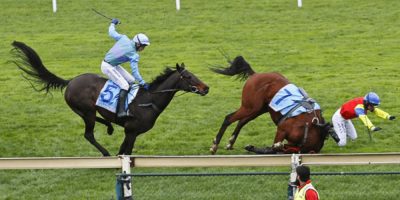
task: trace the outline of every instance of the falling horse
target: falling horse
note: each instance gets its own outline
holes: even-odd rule
[[[200,94],[202,96],[207,94],[209,87],[202,82],[192,73],[186,70],[183,63],[180,65],[176,64],[176,71],[167,67],[163,74],[159,75],[150,85],[149,91],[139,89],[136,97],[128,106],[130,112],[134,112],[132,117],[122,119],[116,118],[116,114],[95,105],[100,92],[107,81],[108,80],[95,74],[82,74],[70,80],[65,80],[53,74],[46,69],[37,53],[33,49],[21,42],[14,41],[12,44],[15,48],[17,58],[14,62],[20,69],[30,76],[37,82],[44,85],[39,91],[45,90],[47,93],[52,89],[62,89],[66,87],[64,96],[67,103],[73,111],[79,115],[84,120],[85,126],[85,130],[84,137],[93,145],[105,156],[110,156],[109,152],[97,142],[94,136],[94,127],[96,121],[105,125],[108,127],[107,132],[111,135],[114,130],[111,123],[115,123],[125,128],[125,138],[119,149],[119,155],[130,155],[132,151],[137,136],[151,129],[154,125],[157,118],[168,105],[178,90]],[[103,118],[96,116],[97,111]]]
[[[236,111],[227,115],[226,116],[210,150],[212,154],[216,153],[218,146],[223,135],[228,126],[234,122],[239,121],[226,147],[228,150],[232,149],[242,127],[252,120],[264,113],[269,112],[271,117],[277,128],[276,135],[272,147],[262,148],[257,148],[251,145],[247,146],[246,150],[261,154],[288,153],[298,153],[296,152],[306,153],[319,152],[324,145],[324,141],[332,127],[328,122],[326,124],[319,107],[314,107],[315,103],[311,98],[307,98],[305,91],[295,87],[295,90],[301,91],[301,100],[290,107],[291,109],[285,116],[271,108],[270,103],[278,92],[286,86],[294,86],[285,77],[278,73],[255,73],[242,56],[237,56],[233,62],[229,61],[231,65],[226,68],[212,68],[211,70],[217,73],[231,76],[236,75],[242,79],[248,79],[243,87],[241,107]],[[307,107],[307,112],[303,112],[295,116],[291,116],[301,107],[304,111]],[[283,100],[290,95],[283,95],[279,101]],[[282,143],[286,140],[287,144]]]

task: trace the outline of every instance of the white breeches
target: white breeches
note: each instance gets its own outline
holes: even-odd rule
[[[117,84],[121,89],[128,90],[129,88],[129,84],[132,84],[135,80],[133,76],[125,70],[122,66],[118,65],[119,66],[113,66],[109,64],[106,62],[102,61],[101,67],[101,71],[111,80]]]
[[[340,140],[338,143],[338,146],[345,146],[347,142],[347,137],[348,137],[353,140],[357,138],[357,134],[353,124],[352,123],[350,119],[348,120],[344,119],[341,115],[340,113],[340,109],[338,109],[335,113],[332,118],[332,122],[334,127],[334,129],[338,136]]]

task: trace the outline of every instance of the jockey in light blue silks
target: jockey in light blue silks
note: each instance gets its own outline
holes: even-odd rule
[[[138,65],[139,60],[139,56],[138,52],[142,51],[147,46],[151,44],[147,36],[141,33],[134,36],[132,40],[131,40],[125,35],[120,34],[115,30],[115,26],[120,23],[118,19],[113,19],[109,27],[109,36],[117,41],[111,49],[107,53],[101,65],[101,69],[104,74],[121,88],[119,98],[117,109],[117,117],[122,118],[127,116],[127,113],[124,107],[124,103],[126,99],[130,84],[134,84],[135,80],[146,90],[149,90],[149,85],[145,82],[139,72]],[[123,63],[130,61],[131,71],[132,69],[132,75],[127,72],[121,65]]]

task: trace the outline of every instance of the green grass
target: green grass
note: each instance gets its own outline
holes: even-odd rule
[[[157,76],[166,65],[173,66],[184,61],[188,69],[210,86],[210,93],[204,97],[188,94],[175,98],[158,120],[154,128],[145,134],[138,137],[134,153],[142,155],[208,155],[208,150],[225,116],[239,107],[243,82],[212,73],[207,67],[227,64],[218,49],[224,49],[230,56],[243,55],[257,72],[278,71],[294,83],[304,88],[324,108],[324,117],[330,121],[332,115],[343,102],[372,90],[378,93],[382,100],[381,108],[398,117],[400,78],[398,36],[400,32],[399,12],[400,2],[396,0],[366,1],[358,0],[348,1],[344,0],[330,1],[306,0],[302,9],[296,8],[296,0],[254,0],[218,1],[200,0],[182,1],[181,11],[177,12],[173,1],[162,0],[110,1],[74,1],[70,0],[58,1],[59,10],[53,14],[51,8],[51,1],[15,0],[1,0],[0,62],[1,66],[0,81],[0,157],[71,156],[100,156],[99,152],[83,138],[84,126],[82,120],[70,110],[64,101],[62,92],[54,91],[51,96],[35,92],[13,64],[7,62],[10,58],[11,43],[15,40],[25,42],[36,50],[49,70],[66,79],[88,72],[101,74],[99,65],[106,51],[114,44],[107,34],[108,21],[90,10],[94,8],[111,17],[117,17],[122,21],[117,30],[132,37],[136,32],[145,32],[150,38],[152,45],[141,54],[140,69],[142,76],[148,81]],[[115,170],[12,170],[0,172],[0,199],[110,199],[114,191]],[[203,179],[168,179],[177,185],[184,182],[186,186],[165,197],[169,183],[164,180],[150,179],[156,186],[146,186],[147,179],[138,179],[138,199],[178,199],[180,194],[185,195],[183,199],[229,199],[229,191],[255,199],[274,199],[266,193],[271,183],[277,185],[268,191],[277,195],[277,199],[285,199],[287,177],[283,177],[283,187],[267,180],[265,185],[257,186],[265,179],[226,178],[213,180]],[[338,148],[331,139],[327,141],[322,153],[400,152],[399,122],[382,120],[370,115],[371,121],[384,129],[374,134],[374,140],[370,143],[366,130],[360,121],[354,120],[359,137],[355,142],[349,142],[346,147]],[[275,128],[268,115],[263,115],[243,128],[233,151],[222,149],[234,127],[230,127],[222,141],[218,154],[248,154],[242,149],[246,144],[271,145],[275,134]],[[322,199],[364,199],[372,195],[370,185],[363,185],[363,178],[356,177],[348,180],[360,183],[357,188],[342,188],[340,184],[327,178],[320,185]],[[117,127],[113,136],[107,136],[105,126],[99,125],[95,127],[95,138],[115,155],[123,138],[123,130]],[[349,192],[356,190],[359,195],[340,197],[338,191],[345,190]],[[382,178],[376,187],[386,188],[387,178]],[[385,199],[393,199],[399,192],[391,190]],[[230,180],[235,182],[218,190],[217,188]],[[398,166],[389,166],[386,170],[398,170]],[[153,191],[153,187],[159,187],[160,195]],[[247,199],[239,196],[231,199]],[[229,190],[225,193],[220,194],[221,190]],[[251,187],[261,187],[251,191]],[[197,192],[197,188],[206,193]]]

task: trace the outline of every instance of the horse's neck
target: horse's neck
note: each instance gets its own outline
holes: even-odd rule
[[[161,111],[165,109],[171,101],[177,91],[172,90],[176,89],[179,77],[180,76],[175,73],[170,75],[164,82],[155,87],[154,92],[156,92],[152,94],[153,98],[153,102]],[[168,91],[171,90],[173,91]]]

